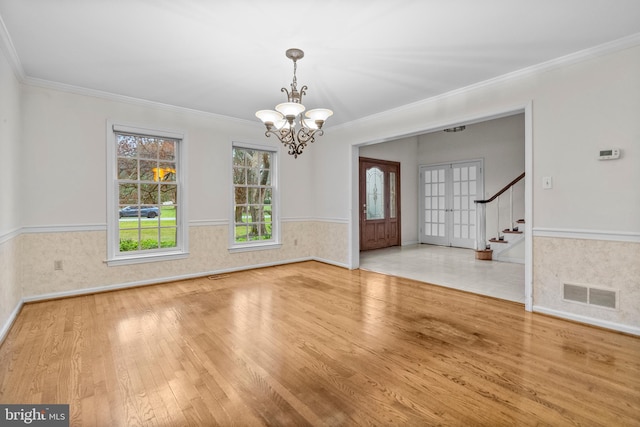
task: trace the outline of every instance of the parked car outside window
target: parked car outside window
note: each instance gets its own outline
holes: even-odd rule
[[[160,215],[160,211],[158,207],[152,206],[127,206],[119,211],[119,218],[128,217],[141,217],[154,218]]]

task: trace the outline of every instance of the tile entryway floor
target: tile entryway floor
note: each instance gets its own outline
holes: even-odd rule
[[[476,260],[474,250],[421,244],[416,245],[400,246],[368,251],[360,252],[360,268],[366,270],[407,278],[493,297],[517,302],[524,303],[524,264],[493,261],[486,261]]]

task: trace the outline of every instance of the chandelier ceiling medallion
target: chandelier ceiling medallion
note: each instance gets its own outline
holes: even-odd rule
[[[267,129],[265,134],[268,138],[272,133],[289,149],[288,153],[296,158],[300,155],[307,144],[315,142],[315,137],[323,135],[322,127],[327,118],[334,114],[331,110],[322,108],[312,109],[305,113],[306,118],[301,115],[306,109],[302,102],[302,96],[306,94],[307,85],[302,86],[298,91],[296,77],[297,61],[304,57],[304,52],[299,49],[293,48],[286,51],[286,56],[293,61],[294,65],[293,79],[290,91],[283,87],[280,92],[286,92],[288,101],[277,105],[274,110],[261,110],[256,112],[256,116],[264,123]]]

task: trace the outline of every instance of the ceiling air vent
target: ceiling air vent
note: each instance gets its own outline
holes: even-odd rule
[[[613,309],[617,309],[618,291],[616,290],[597,288],[582,285],[568,284],[564,284],[563,295],[563,299],[566,301],[577,302],[590,305],[594,305]]]

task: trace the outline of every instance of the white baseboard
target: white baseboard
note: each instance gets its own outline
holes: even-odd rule
[[[3,343],[18,315],[25,301],[20,300],[8,318],[5,323],[0,330],[0,344]]]
[[[309,257],[293,259],[282,261],[230,268],[199,272],[190,274],[167,277],[157,278],[147,280],[108,285],[57,292],[28,296],[24,297],[22,301],[25,303],[64,298],[111,291],[170,282],[222,274],[234,272],[294,263],[299,262],[307,261],[316,259]],[[329,262],[322,260],[317,260],[323,262]]]
[[[630,334],[640,336],[640,327],[631,326],[594,318],[562,311],[534,305],[533,308],[533,312],[545,314],[556,317],[574,321],[613,330],[616,331]]]
[[[348,264],[344,263],[340,263],[335,261],[317,257],[313,257],[309,259],[316,261],[336,266],[348,269],[351,269]]]

